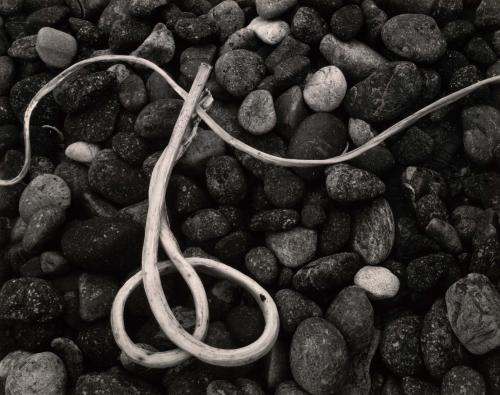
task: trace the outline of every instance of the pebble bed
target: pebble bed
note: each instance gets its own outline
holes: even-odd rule
[[[149,180],[154,166],[169,138],[183,102],[157,74],[138,67],[98,64],[79,71],[40,102],[32,117],[32,164],[27,176],[17,185],[0,188],[0,393],[8,395],[176,394],[241,395],[361,394],[366,395],[471,395],[500,394],[500,87],[486,87],[435,113],[350,162],[323,168],[286,168],[270,166],[228,146],[203,124],[176,167],[166,194],[170,223],[186,257],[213,257],[244,272],[268,290],[276,302],[281,320],[279,338],[269,355],[249,365],[227,368],[212,366],[192,359],[172,369],[146,369],[131,361],[114,343],[109,316],[114,297],[125,280],[140,267]],[[363,144],[399,120],[439,98],[488,77],[500,75],[500,1],[491,0],[0,0],[0,179],[16,177],[23,164],[22,118],[29,101],[52,77],[79,60],[106,54],[130,54],[154,61],[188,91],[201,62],[214,65],[208,86],[215,100],[208,113],[230,134],[265,153],[296,159],[326,159]],[[264,320],[254,301],[230,282],[202,276],[209,300],[210,324],[205,343],[222,348],[237,348],[255,341],[263,330]],[[154,352],[175,347],[156,325],[142,290],[134,293],[126,307],[126,325],[133,341]],[[178,275],[164,277],[164,290],[178,320],[187,331],[194,329],[195,315],[191,297]]]

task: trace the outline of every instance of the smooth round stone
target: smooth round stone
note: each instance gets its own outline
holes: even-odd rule
[[[26,228],[22,242],[24,250],[29,253],[39,252],[41,248],[54,238],[66,219],[65,210],[59,207],[46,207],[39,210],[31,216]]]
[[[301,266],[310,261],[315,255],[317,247],[317,233],[313,230],[300,227],[295,227],[297,228],[282,232],[270,233],[266,235],[266,244],[274,253],[282,265],[292,268],[296,268]]]
[[[448,395],[462,394],[466,395],[485,394],[487,393],[485,380],[481,374],[475,370],[467,366],[453,366],[445,375],[442,380],[441,395]]]
[[[256,90],[247,95],[239,108],[238,117],[238,121],[243,128],[254,135],[260,135],[271,131],[275,127],[277,119],[272,94],[266,90]]]
[[[41,352],[43,353],[34,354],[27,358],[21,366],[11,372],[7,377],[5,388],[6,393],[12,395],[64,395],[66,391],[67,373],[63,362],[56,354],[49,352]]]
[[[17,39],[13,41],[7,52],[10,57],[23,60],[37,60],[39,57],[36,50],[36,45],[37,35],[29,35]]]
[[[182,233],[192,241],[201,242],[221,237],[229,233],[231,229],[230,223],[228,221],[220,211],[212,209],[204,209],[198,211],[189,217],[182,225]]]
[[[349,136],[356,147],[358,147],[366,143],[377,135],[373,131],[370,125],[366,122],[362,120],[358,119],[351,118],[349,119],[348,130]]]
[[[327,34],[321,41],[319,48],[320,52],[324,56],[326,60],[340,69],[348,76],[357,81],[367,77],[380,67],[388,63],[384,57],[367,45],[359,41],[355,40],[347,42],[340,40],[332,34]]]
[[[46,65],[50,67],[61,68],[65,68],[70,65],[77,51],[77,40],[72,36],[59,30],[48,27],[41,28],[37,35],[36,46],[36,50],[39,56]]]
[[[319,43],[321,40],[329,31],[328,25],[319,12],[313,8],[307,7],[300,7],[295,14],[291,22],[291,31],[294,37],[307,44],[313,45]]]
[[[78,289],[79,311],[82,320],[89,322],[98,320],[109,315],[114,298],[119,288],[118,283],[112,278],[105,276],[83,273],[78,279]]]
[[[247,253],[245,257],[245,265],[251,276],[260,283],[266,285],[272,285],[278,276],[279,270],[276,257],[274,255],[268,248],[262,246],[254,248]]]
[[[32,181],[28,185],[23,192],[19,201],[19,213],[26,223],[33,214],[42,208],[53,206],[64,208],[70,207],[71,201],[71,192],[68,186],[62,178],[52,174],[44,174],[37,177]]]
[[[330,23],[333,34],[344,41],[351,41],[361,31],[364,21],[364,17],[362,9],[356,4],[348,5],[341,8],[333,14]]]
[[[243,49],[239,49],[228,52],[220,57],[215,64],[215,71],[217,82],[227,90],[231,95],[239,97],[243,97],[256,88],[256,87],[264,77],[266,73],[266,68],[263,59],[256,53]]]
[[[334,325],[320,317],[313,317],[302,322],[298,327],[293,336],[290,348],[290,366],[293,377],[299,385],[313,395],[329,394],[335,392],[345,381],[348,370],[348,352],[346,343],[342,335]]]
[[[208,161],[205,172],[207,189],[209,193],[215,200],[221,204],[236,204],[241,201],[245,197],[247,190],[247,181],[242,168],[237,160],[230,156],[221,156],[212,158]]]
[[[381,33],[383,42],[391,51],[404,58],[415,62],[432,63],[438,60],[444,53],[447,47],[446,42],[436,22],[432,17],[421,14],[401,14],[390,19],[383,27]]]
[[[157,23],[150,34],[138,48],[130,54],[130,55],[141,57],[151,61],[159,65],[164,65],[168,63],[173,59],[176,49],[174,37],[171,31],[162,23]]]
[[[248,28],[249,27],[244,27],[231,34],[225,42],[220,49],[220,56],[232,50],[241,49],[246,49],[252,51],[258,49],[261,44],[257,38],[254,31]]]
[[[185,167],[200,169],[211,157],[224,155],[225,151],[225,142],[211,130],[198,129],[198,131],[188,148],[182,157],[180,158],[178,163],[187,166]]]
[[[65,153],[66,157],[74,161],[87,164],[90,164],[99,152],[100,150],[99,146],[90,143],[84,142],[75,142],[66,147]]]
[[[334,110],[340,106],[347,90],[347,82],[341,70],[335,66],[327,66],[317,71],[307,82],[304,88],[303,96],[305,101],[310,108],[317,112],[329,112]]]
[[[329,197],[333,200],[339,202],[351,202],[372,199],[384,193],[385,191],[385,184],[375,175],[365,170],[359,169],[353,166],[346,164],[337,164],[329,167],[327,171],[326,186]]]
[[[290,32],[290,28],[288,24],[284,21],[278,20],[269,21],[260,17],[258,17],[251,21],[251,23],[246,27],[253,30],[257,37],[262,41],[267,44],[272,45],[276,45],[280,43]]]
[[[7,354],[3,358],[0,362],[0,385],[4,389],[6,379],[9,373],[18,369],[26,360],[33,353],[25,351],[19,350],[18,351],[14,351]]]
[[[392,273],[389,269],[381,266],[365,266],[356,273],[354,280],[354,284],[365,290],[370,298],[374,300],[380,300],[394,297],[398,293],[400,286],[400,282],[397,276]]]
[[[256,9],[259,16],[266,19],[271,19],[276,17],[286,12],[292,8],[297,5],[297,0],[256,0],[255,3]]]
[[[313,301],[304,296],[300,293],[290,289],[281,289],[274,295],[280,318],[281,329],[288,335],[293,335],[299,324],[306,319],[312,317],[317,317],[322,316],[322,309]]]

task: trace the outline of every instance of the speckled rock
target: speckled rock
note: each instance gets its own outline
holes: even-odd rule
[[[297,271],[293,278],[293,282],[294,288],[300,292],[329,291],[340,289],[351,284],[356,273],[362,266],[362,261],[358,255],[354,253],[340,253],[320,258],[308,264]]]
[[[316,317],[307,319],[301,323],[294,334],[291,345],[290,354],[290,364],[293,377],[302,387],[312,394],[317,395],[326,394],[330,393],[342,385],[346,377],[348,356],[347,347],[344,339],[342,335],[334,325],[321,318]]]
[[[78,291],[79,309],[80,317],[85,321],[94,321],[104,317],[108,316],[110,311],[113,300],[119,288],[118,283],[113,279],[109,277],[86,273],[82,273],[78,279]]]
[[[297,4],[297,0],[256,0],[255,2],[257,13],[263,18],[272,19],[284,13],[295,6]]]
[[[222,204],[235,204],[244,199],[247,189],[247,182],[243,170],[235,158],[228,156],[218,156],[210,159],[206,166],[205,173],[207,189],[210,195],[217,201]]]
[[[291,335],[294,333],[300,323],[306,319],[312,317],[318,317],[322,316],[321,308],[313,301],[307,298],[301,294],[291,289],[281,289],[276,293],[274,298],[279,312],[281,327],[286,334]]]
[[[55,239],[66,218],[65,209],[57,206],[51,206],[42,208],[33,214],[28,221],[22,242],[23,248],[27,253],[33,253],[40,252],[45,247],[47,243]]]
[[[317,248],[317,234],[314,230],[298,227],[287,231],[270,233],[266,236],[266,244],[274,253],[283,266],[294,268],[302,266],[313,258]]]
[[[354,277],[354,283],[365,291],[372,300],[379,300],[388,299],[396,296],[400,288],[400,282],[397,276],[392,273],[389,269],[381,266],[365,266],[359,270]]]
[[[253,30],[255,34],[260,40],[266,44],[271,45],[276,45],[280,43],[290,32],[290,28],[288,24],[284,21],[276,20],[268,20],[258,17],[251,21],[247,28]]]
[[[448,318],[455,334],[463,345],[473,354],[484,354],[500,345],[500,295],[488,278],[481,274],[475,273],[471,273],[455,283],[446,291],[446,302]]]
[[[56,318],[61,314],[63,309],[62,298],[49,282],[45,280],[36,278],[20,278],[8,280],[4,283],[0,291],[0,297],[3,302],[0,308],[0,318],[4,320],[9,320],[34,323],[37,322],[41,323],[50,321]]]
[[[62,31],[48,27],[44,27],[38,31],[36,42],[36,50],[40,58],[48,67],[65,68],[70,65],[77,52],[77,40],[72,36]]]
[[[487,394],[486,384],[482,375],[472,368],[465,366],[455,366],[449,370],[443,378],[441,390],[442,395],[465,394],[476,395]]]
[[[238,30],[244,28],[245,24],[245,16],[244,12],[236,1],[230,0],[224,0],[210,10],[209,15],[217,24],[219,28],[219,37],[221,42],[225,42],[228,37]]]
[[[422,323],[421,317],[417,316],[406,316],[394,320],[387,325],[383,330],[380,348],[380,353],[382,360],[389,370],[399,377],[411,375],[417,375],[422,371],[424,366],[421,354],[420,343],[420,334]]]
[[[440,380],[449,369],[461,363],[464,357],[464,351],[459,341],[453,332],[447,317],[446,305],[444,299],[437,299],[424,317],[420,341],[423,359],[426,369],[433,378]]]
[[[35,213],[39,210],[51,206],[56,206],[64,209],[70,206],[71,202],[71,192],[65,181],[61,178],[52,174],[43,174],[33,179],[24,190],[19,201],[19,212],[22,218],[27,222],[31,217]]]
[[[141,57],[151,61],[159,65],[164,65],[170,62],[174,56],[176,48],[175,41],[172,32],[162,23],[157,23],[150,34],[138,48],[131,53],[131,55]]]
[[[221,237],[230,232],[230,225],[226,218],[222,215],[220,211],[211,209],[204,209],[199,211],[198,211],[189,217],[182,225],[182,231],[185,236],[194,241],[198,241],[199,242]]]
[[[384,193],[385,191],[385,185],[377,176],[367,171],[359,169],[347,164],[338,164],[330,166],[327,170],[326,186],[329,197],[333,200],[339,202],[354,202],[364,200],[372,199]]]
[[[151,102],[142,109],[135,122],[134,129],[139,136],[150,139],[169,138],[172,132],[176,119],[177,119],[183,103],[181,100],[177,99],[166,98]]]

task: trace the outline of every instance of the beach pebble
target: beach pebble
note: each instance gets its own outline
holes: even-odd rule
[[[126,162],[132,165],[141,165],[150,152],[150,148],[147,143],[146,140],[132,132],[119,132],[113,136],[111,142],[113,150]]]
[[[357,350],[362,349],[369,345],[374,331],[374,313],[373,308],[364,290],[357,286],[350,286],[343,289],[335,298],[326,311],[325,318],[332,323],[341,332],[345,339],[348,346],[353,350]]]
[[[365,79],[348,90],[345,100],[346,107],[351,117],[360,119],[370,122],[380,122],[393,120],[412,108],[416,103],[419,97],[422,86],[422,77],[416,65],[408,62],[400,62],[393,66],[382,68],[372,73]]]
[[[315,302],[307,298],[301,294],[291,289],[281,289],[276,293],[274,298],[278,309],[281,327],[285,333],[292,336],[299,324],[306,319],[312,317],[322,317],[322,310]]]
[[[119,289],[119,285],[115,280],[110,277],[87,273],[83,273],[78,278],[78,289],[79,311],[81,319],[88,322],[95,321],[109,315],[114,298]]]
[[[324,319],[317,317],[307,319],[300,324],[294,334],[290,348],[290,366],[293,377],[302,388],[313,394],[324,394],[334,392],[345,380],[348,370],[348,352],[346,343],[342,335],[334,325]]]
[[[219,38],[221,42],[225,42],[233,33],[245,27],[245,14],[236,1],[232,0],[224,0],[210,10],[209,15],[217,24],[219,28]]]
[[[333,200],[339,202],[354,202],[364,200],[372,199],[384,193],[385,191],[385,185],[377,176],[365,170],[359,169],[347,164],[337,164],[329,167],[327,171],[326,186],[329,197]]]
[[[360,119],[350,118],[348,125],[348,133],[351,140],[357,148],[358,147],[366,143],[370,140],[376,136],[376,135],[370,125],[366,122]]]
[[[249,226],[252,231],[259,232],[277,231],[288,230],[296,226],[300,221],[300,216],[297,211],[290,209],[271,209],[258,212],[251,217]]]
[[[187,167],[197,169],[201,169],[204,164],[212,157],[224,155],[225,151],[225,142],[211,130],[206,130],[200,128],[191,143],[182,157],[179,161],[179,164],[185,165]]]
[[[77,40],[72,36],[59,30],[49,27],[44,27],[38,31],[36,42],[36,50],[40,58],[48,67],[61,68],[65,68],[70,65],[77,52]]]
[[[0,295],[2,302],[0,309],[0,319],[7,320],[30,323],[42,323],[51,321],[60,316],[63,310],[63,302],[62,298],[56,289],[47,281],[42,279],[21,277],[16,279],[11,279],[5,282],[0,290]]]
[[[255,3],[257,12],[260,17],[267,19],[272,19],[286,12],[292,8],[297,4],[297,0],[256,0]]]
[[[432,305],[430,309],[424,317],[421,336],[421,346],[424,363],[427,370],[432,377],[440,381],[444,375],[451,367],[461,364],[465,354],[462,346],[453,332],[447,317],[446,305],[444,299],[437,299]]]
[[[157,8],[165,5],[170,1],[166,0],[131,0],[128,10],[132,16],[143,17],[147,17]]]
[[[143,201],[147,196],[148,181],[145,175],[138,169],[133,167],[119,158],[115,151],[106,149],[99,152],[92,162],[90,166],[88,175],[90,187],[96,192],[117,205],[124,206]]]
[[[397,295],[400,287],[400,282],[397,276],[392,273],[389,269],[381,266],[364,266],[355,274],[354,283],[359,287],[365,290],[369,297],[374,300],[380,300],[392,298]]]
[[[252,51],[257,50],[260,45],[260,40],[256,37],[255,32],[247,27],[245,27],[236,31],[229,36],[222,46],[219,51],[220,55],[222,55],[232,50],[241,49],[246,49]]]
[[[500,5],[494,0],[482,0],[476,10],[475,14],[475,18],[474,22],[476,26],[480,27],[491,28],[500,28]]]
[[[64,256],[60,252],[54,251],[44,251],[40,256],[40,268],[44,274],[62,274],[69,269],[68,262]]]
[[[392,250],[395,237],[395,223],[392,211],[390,205],[384,198],[375,200],[366,206],[355,211],[353,216],[352,239],[352,244],[353,250],[359,254],[368,264],[373,265],[379,264],[387,258]]]
[[[83,372],[83,357],[81,351],[74,341],[68,338],[60,337],[52,339],[50,346],[54,350],[55,354],[59,356],[63,361],[65,366],[68,378],[68,382],[71,384],[74,384]]]
[[[176,48],[174,37],[171,31],[162,23],[157,23],[150,34],[139,47],[132,52],[131,55],[147,59],[160,66],[167,64],[173,59]]]
[[[128,374],[122,370],[115,368],[106,371],[89,373],[80,376],[76,384],[74,395],[85,395],[93,393],[114,394],[121,394],[128,393],[136,395],[155,394],[157,393],[153,385],[133,375]]]
[[[331,34],[327,34],[322,39],[320,45],[320,50],[323,56],[332,64],[333,64],[343,71],[343,73],[357,81],[365,78],[382,66],[387,65],[387,60],[381,55],[373,49],[360,41],[354,40],[347,42],[342,41]]]
[[[313,230],[300,227],[297,227],[287,231],[270,233],[266,235],[266,244],[271,251],[275,254],[281,264],[287,267],[294,268],[302,266],[313,258],[316,252],[317,246],[317,233]]]
[[[308,110],[303,98],[302,89],[298,86],[293,86],[287,90],[276,99],[275,106],[277,125],[277,131],[280,135],[287,136],[292,136],[298,125],[305,119],[308,114]]]
[[[262,246],[251,249],[245,256],[245,266],[252,277],[261,284],[266,285],[272,285],[278,277],[279,271],[277,260],[272,251],[267,248]]]
[[[232,95],[238,97],[244,97],[257,87],[257,86],[264,77],[266,73],[266,69],[262,58],[256,53],[243,49],[237,49],[226,53],[219,58],[215,65],[215,73],[218,83],[226,89]]]
[[[313,8],[307,7],[300,7],[293,17],[291,24],[291,31],[295,38],[307,44],[316,44],[320,42],[323,37],[328,33],[328,25],[319,12]]]
[[[3,390],[5,387],[5,381],[10,372],[17,370],[26,360],[26,359],[32,355],[32,353],[27,351],[18,350],[10,352],[3,357],[0,362],[0,387],[1,385]]]
[[[313,111],[320,112],[329,112],[339,107],[342,102],[347,90],[347,82],[341,70],[335,66],[328,66],[319,70],[309,78],[304,88],[303,96],[306,103]]]
[[[472,129],[470,130],[464,131],[463,138],[464,151],[470,160],[474,163],[480,166],[484,166],[490,164],[493,160],[494,156],[493,149],[495,148],[490,145],[490,141],[487,135],[484,134],[481,130],[477,129]]]
[[[142,249],[143,229],[133,220],[126,218],[116,218],[95,217],[87,220],[73,222],[66,227],[61,238],[61,246],[63,254],[71,264],[91,272],[112,273],[126,273],[136,267],[140,259],[140,253]]]
[[[64,395],[66,391],[67,373],[63,362],[58,356],[51,352],[42,352],[30,356],[16,369],[10,372],[6,379],[5,390],[7,394],[14,395],[28,394],[39,395]]]
[[[7,52],[7,53],[11,58],[25,60],[37,60],[39,57],[36,49],[37,35],[29,35],[17,39],[13,41]]]
[[[86,164],[90,164],[94,159],[100,150],[99,146],[89,143],[80,141],[71,144],[66,147],[65,152],[66,157],[74,161]]]
[[[448,252],[455,254],[462,252],[463,247],[460,239],[456,231],[451,224],[442,220],[438,218],[433,218],[427,225],[425,230],[428,235],[432,238],[439,244]]]
[[[449,320],[452,328],[455,334],[468,351],[477,355],[482,355],[494,349],[500,345],[500,295],[488,278],[484,275],[476,273],[471,273],[453,284],[446,292],[446,304]]]
[[[386,326],[383,331],[380,346],[380,353],[382,360],[385,365],[391,372],[400,377],[417,375],[422,371],[424,366],[421,354],[420,343],[420,334],[422,323],[421,317],[411,315],[395,319]]]
[[[401,14],[390,19],[384,24],[381,34],[382,39],[386,47],[401,57],[415,62],[432,63],[438,60],[444,53],[447,47],[446,42],[436,22],[432,17],[421,14]]]
[[[285,37],[289,35],[290,31],[290,27],[285,21],[275,20],[268,20],[258,17],[251,21],[247,28],[252,30],[259,39],[266,44],[271,45],[276,45],[280,43]]]
[[[61,207],[52,206],[42,208],[33,214],[27,223],[27,226],[22,241],[23,249],[29,253],[39,252],[49,242],[54,239],[58,235],[58,231],[62,226],[66,220],[65,209]]]
[[[200,242],[224,236],[230,232],[230,224],[220,211],[212,209],[204,209],[196,212],[192,215],[182,224],[182,233],[191,240]]]
[[[238,112],[238,121],[243,128],[254,135],[261,135],[269,132],[276,126],[277,118],[273,98],[269,91],[263,90],[255,90],[246,96],[241,105]]]
[[[342,288],[351,284],[356,273],[362,266],[362,261],[356,253],[339,253],[320,258],[308,264],[297,271],[293,278],[293,287],[300,292],[320,292],[337,290]]]
[[[19,213],[26,223],[31,217],[34,214],[41,209],[51,206],[59,207],[64,209],[70,206],[71,202],[71,193],[69,188],[62,178],[52,174],[43,174],[32,180],[24,190],[19,201]]]
[[[392,147],[392,151],[397,161],[401,164],[406,166],[411,165],[415,165],[423,162],[431,156],[434,150],[434,141],[432,137],[417,127],[412,127],[406,131],[403,135]]]
[[[113,53],[122,54],[127,54],[136,49],[147,39],[151,32],[151,26],[147,23],[141,20],[126,16],[122,19],[116,19],[112,22],[108,40],[109,47]]]
[[[485,380],[481,374],[475,370],[467,366],[454,366],[447,372],[443,378],[441,389],[441,395],[467,394],[485,394],[487,393]]]

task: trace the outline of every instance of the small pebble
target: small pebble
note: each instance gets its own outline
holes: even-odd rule
[[[326,186],[329,197],[333,200],[339,202],[356,202],[356,201],[372,199],[384,193],[385,191],[385,185],[378,177],[371,173],[346,164],[337,164],[329,167],[327,171]]]
[[[38,252],[57,236],[59,230],[66,220],[65,209],[57,206],[50,206],[48,207],[43,207],[32,215],[27,223],[27,225],[22,242],[23,248],[26,252],[31,253]]]
[[[300,7],[295,14],[291,23],[291,31],[295,38],[307,44],[316,44],[320,42],[323,37],[328,33],[328,25],[319,12],[313,8],[307,7]]]
[[[228,156],[212,157],[207,164],[205,172],[207,189],[210,195],[217,201],[222,204],[236,204],[244,198],[247,190],[247,182],[243,170],[235,158]]]
[[[68,262],[64,256],[60,252],[54,251],[45,251],[40,256],[40,267],[42,272],[49,275],[54,274],[64,274],[69,269]]]
[[[90,164],[96,157],[100,150],[99,146],[90,143],[82,142],[76,142],[67,146],[65,152],[66,157],[74,161],[86,164]]]
[[[111,26],[111,30],[109,34],[108,44],[112,52],[119,54],[127,54],[136,49],[147,39],[151,32],[151,28],[149,24],[140,20],[129,17],[125,17],[122,19],[115,19]]]
[[[425,230],[427,234],[437,242],[448,252],[455,254],[459,254],[463,250],[462,244],[458,235],[456,231],[451,224],[440,219],[434,217],[428,224]]]
[[[302,266],[313,258],[316,252],[317,246],[317,233],[313,230],[300,227],[297,227],[290,230],[281,232],[270,233],[266,235],[266,244],[274,253],[281,264],[287,267],[296,268]]]
[[[215,21],[207,15],[203,15],[195,18],[181,18],[175,23],[174,30],[177,36],[189,43],[196,45],[209,43],[214,41],[219,31],[219,27]]]
[[[278,20],[268,20],[258,17],[251,21],[247,28],[252,30],[259,39],[266,44],[271,45],[276,45],[280,43],[285,37],[289,35],[290,31],[290,27],[286,22]]]
[[[230,231],[230,225],[227,220],[219,211],[211,209],[205,209],[198,211],[192,215],[182,224],[182,233],[191,240],[200,242],[224,236]]]
[[[150,34],[138,48],[131,53],[131,55],[147,59],[158,65],[164,65],[169,63],[174,57],[176,48],[175,41],[172,33],[163,23],[157,23]]]
[[[68,378],[68,382],[73,385],[77,380],[83,373],[83,357],[81,351],[75,343],[69,338],[60,337],[58,338],[54,338],[51,342],[51,347],[58,356],[63,360],[66,370]]]
[[[291,171],[281,167],[276,167],[267,171],[264,176],[264,192],[266,196],[273,205],[280,208],[291,208],[297,205],[302,200],[305,190],[305,185],[303,181]]]
[[[251,217],[249,226],[252,231],[257,232],[279,231],[288,230],[299,224],[300,217],[297,211],[290,209],[272,209],[261,211]]]
[[[18,39],[13,42],[7,52],[8,55],[12,58],[24,60],[37,60],[39,57],[38,53],[36,49],[37,35],[28,35],[30,36],[25,36]]]
[[[120,83],[118,90],[118,95],[121,105],[128,111],[133,111],[131,112],[139,111],[147,104],[148,98],[146,88],[144,83],[142,79],[136,74],[131,74]]]
[[[397,295],[400,287],[400,282],[397,276],[392,273],[391,271],[384,267],[380,266],[365,266],[356,273],[354,279],[354,283],[361,288],[365,290],[369,297],[374,300],[380,300],[392,298]]]
[[[307,82],[304,88],[303,96],[305,101],[310,108],[317,112],[329,112],[335,110],[342,102],[347,90],[347,83],[341,70],[335,66],[328,66],[317,71]]]
[[[487,393],[486,384],[483,377],[475,370],[466,366],[455,366],[449,370],[443,378],[441,389],[441,395],[447,395],[460,394],[469,395],[478,394],[478,395]]]
[[[476,26],[481,27],[489,28],[491,27],[496,28],[500,28],[500,5],[494,0],[482,0],[476,10],[475,15],[475,21]]]
[[[310,317],[321,317],[322,313],[321,308],[313,301],[307,298],[301,294],[291,289],[281,289],[276,293],[274,297],[278,310],[280,319],[281,327],[286,334],[293,335],[293,334],[301,322]]]
[[[254,135],[261,135],[269,132],[276,126],[277,118],[272,95],[267,90],[255,90],[245,97],[238,111],[238,121],[243,128]]]
[[[82,273],[78,279],[78,290],[79,310],[81,319],[88,322],[95,321],[101,318],[109,316],[114,297],[118,291],[119,287],[118,283],[110,277],[86,273]]]
[[[236,1],[230,0],[224,0],[210,10],[209,15],[217,24],[219,28],[219,38],[221,42],[225,41],[235,32],[245,27],[245,14]]]
[[[169,138],[171,134],[177,118],[179,114],[183,103],[181,100],[168,98],[151,102],[142,109],[135,122],[134,129],[139,136],[150,139],[165,138]]]
[[[70,65],[77,52],[77,40],[72,36],[59,30],[48,27],[44,27],[38,31],[36,42],[36,50],[40,58],[48,67],[61,68],[65,68]]]
[[[355,38],[362,29],[364,21],[364,16],[360,7],[355,4],[350,5],[346,5],[335,12],[332,16],[330,22],[331,30],[335,36],[344,41],[349,41]]]
[[[5,381],[8,376],[10,372],[17,370],[33,353],[25,351],[17,350],[19,351],[13,351],[9,353],[2,358],[0,362],[0,384],[4,390],[5,385]]]

